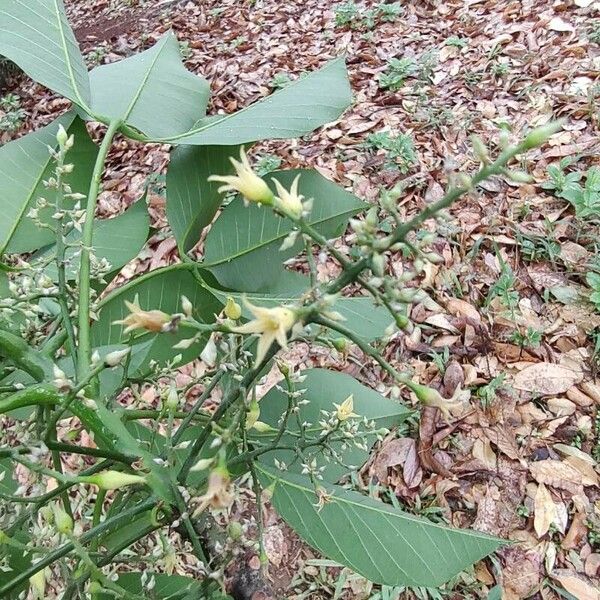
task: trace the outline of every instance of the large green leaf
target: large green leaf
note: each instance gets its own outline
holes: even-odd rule
[[[322,125],[338,118],[351,101],[351,92],[343,57],[329,63],[321,69],[305,76],[268,97],[237,112],[223,117],[208,117],[201,121],[188,133],[163,140],[180,144],[203,145],[232,145],[267,139],[295,138],[311,132]]]
[[[338,312],[345,320],[341,323],[356,335],[368,342],[379,340],[384,336],[387,328],[393,323],[393,319],[385,307],[377,305],[369,296],[347,297],[338,297],[330,309]],[[245,293],[222,290],[211,288],[212,292],[225,304],[229,296],[233,298],[242,306],[242,316],[247,319],[253,318],[244,302],[244,298],[254,305],[270,307],[298,302],[301,297],[310,287],[310,281],[308,277],[300,273],[289,271],[284,271],[274,286],[257,292]]]
[[[310,423],[305,430],[306,439],[318,439],[322,433],[319,423],[323,418],[321,411],[331,412],[336,410],[334,403],[339,404],[352,394],[354,401],[354,412],[359,415],[375,422],[377,428],[390,428],[403,422],[412,413],[405,406],[387,398],[361,384],[350,375],[323,369],[313,369],[302,372],[305,378],[300,387],[305,390],[302,397],[310,402],[300,407],[300,423]],[[281,416],[285,413],[288,404],[287,395],[277,387],[272,388],[260,402],[260,420],[278,429]],[[344,464],[360,467],[368,458],[369,453],[363,449],[355,447],[350,439],[345,446],[338,442],[331,444],[341,457]],[[290,450],[277,450],[261,455],[261,461],[273,466],[275,458],[284,462],[292,472],[300,472],[302,468],[295,452]],[[324,467],[323,476],[327,481],[336,482],[347,472],[347,468],[337,463],[327,463],[321,459]],[[299,431],[297,419],[293,417],[289,419],[287,428],[293,435],[285,434],[280,445],[294,445]],[[374,443],[377,438],[373,433],[364,438],[368,447]],[[267,442],[273,434],[256,434],[255,438]],[[313,451],[307,450],[305,457],[310,458]]]
[[[151,578],[154,578],[155,584],[149,597],[155,600],[196,600],[202,597],[201,592],[202,588],[200,582],[194,578],[177,575],[171,575],[159,573],[153,573],[147,572],[133,572],[123,573],[118,576],[116,583],[132,594],[140,595],[144,594],[148,594],[142,583],[142,575],[145,575],[146,582],[149,582]],[[114,594],[102,594],[98,597],[104,600],[114,600]]]
[[[211,222],[222,201],[222,194],[218,193],[219,184],[215,182],[208,182],[207,178],[212,174],[228,175],[233,169],[229,157],[239,155],[239,147],[217,146],[180,146],[172,152],[166,179],[167,201],[167,217],[182,254],[188,251],[199,241],[201,230]]]
[[[173,33],[168,33],[150,49],[118,62],[96,67],[90,74],[92,100],[91,105],[92,114],[107,120],[120,120],[142,132],[150,138],[173,136],[189,130],[205,113],[210,91],[208,84],[204,79],[187,71],[181,61],[179,45]]]
[[[0,54],[16,63],[19,67],[35,80],[66,97],[84,108],[90,100],[89,82],[87,68],[66,17],[63,0],[1,0],[0,5]]]
[[[39,227],[26,215],[40,196],[45,197],[51,205],[54,201],[53,192],[45,188],[43,181],[50,177],[55,167],[47,146],[56,147],[56,135],[60,123],[75,137],[75,145],[68,155],[68,161],[74,165],[74,171],[65,177],[65,181],[71,186],[73,192],[87,193],[98,148],[89,137],[83,122],[72,112],[62,116],[44,128],[8,143],[0,148],[0,204],[2,216],[0,223],[0,252],[13,253],[21,253],[36,250],[54,241],[55,235],[52,231]],[[55,224],[51,217],[54,211],[51,206],[40,211],[38,216],[42,222]]]
[[[133,301],[138,294],[141,307],[146,310],[159,309],[170,314],[182,312],[181,296],[185,295],[195,307],[196,317],[205,322],[213,322],[222,305],[207,289],[196,280],[188,265],[179,264],[157,270],[133,280],[106,297],[100,304],[99,317],[92,327],[92,339],[94,347],[126,342],[129,336],[123,334],[123,326],[113,322],[123,319],[128,313],[124,300]],[[137,342],[152,340],[152,344],[148,351],[144,364],[147,365],[150,360],[164,362],[171,359],[178,354],[182,354],[182,363],[187,362],[198,356],[206,342],[205,336],[186,350],[173,349],[173,345],[181,340],[192,337],[193,333],[189,329],[171,333],[151,334],[143,335],[136,339]]]
[[[442,584],[472,564],[499,548],[505,541],[474,531],[449,528],[409,514],[369,497],[328,484],[320,484],[327,494],[323,506],[319,507],[313,484],[308,478],[292,473],[284,472],[257,465],[265,484],[276,482],[273,499],[275,509],[301,537],[325,556],[349,567],[373,582],[393,586],[397,585],[435,587]]]
[[[222,286],[235,290],[253,292],[273,286],[284,272],[281,263],[299,253],[303,246],[300,236],[294,245],[283,251],[279,250],[283,241],[292,230],[293,225],[291,220],[277,216],[269,207],[253,205],[245,206],[241,198],[236,198],[222,213],[212,226],[207,236],[204,252],[205,266],[211,271]],[[307,198],[314,198],[312,210],[307,220],[318,231],[327,238],[334,238],[342,233],[350,217],[364,208],[365,204],[356,197],[312,170],[287,170],[273,173],[273,177],[288,189],[296,175],[300,174],[299,192]]]
[[[150,224],[145,202],[141,199],[120,215],[110,219],[95,220],[93,243],[94,256],[99,259],[105,259],[111,264],[110,273],[119,269],[136,257],[146,241]],[[79,269],[80,245],[75,245],[68,248],[66,254],[66,274],[68,279],[76,279]],[[68,237],[69,244],[75,244],[81,237],[81,233],[74,229]],[[56,264],[54,262],[45,270],[49,277],[57,278]],[[45,249],[36,256],[40,258],[46,258],[48,254],[55,251],[55,246]]]

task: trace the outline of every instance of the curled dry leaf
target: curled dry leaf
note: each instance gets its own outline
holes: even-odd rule
[[[530,466],[530,471],[532,476],[538,483],[542,483],[558,489],[563,489],[576,494],[582,493],[583,481],[581,473],[572,466],[564,462],[550,459],[532,463]]]
[[[517,389],[543,395],[554,395],[566,392],[577,383],[581,381],[583,376],[581,372],[556,364],[543,362],[535,364],[527,367],[514,376],[513,386]]]
[[[534,528],[538,538],[543,537],[548,531],[553,522],[556,520],[557,514],[556,507],[549,491],[543,483],[539,483],[534,500]]]
[[[552,577],[558,581],[564,588],[567,591],[579,600],[600,600],[600,589],[588,580],[588,579],[576,574],[572,571],[565,569],[557,569],[552,573]]]

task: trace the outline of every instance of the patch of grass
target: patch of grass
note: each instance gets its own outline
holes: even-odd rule
[[[524,333],[516,329],[510,336],[510,341],[523,349],[527,348],[532,349],[538,348],[540,346],[542,339],[542,332],[539,331],[531,327],[528,327]]]
[[[495,77],[502,77],[510,71],[510,67],[509,63],[497,60],[491,64],[490,71]]]
[[[500,275],[497,281],[489,289],[485,304],[488,306],[494,298],[499,297],[504,307],[513,313],[518,307],[520,297],[518,292],[515,288],[516,284],[516,276],[510,267],[506,262],[502,262]]]
[[[21,98],[12,92],[0,98],[0,110],[5,113],[0,116],[0,131],[11,132],[18,130],[22,126],[24,118],[26,117],[26,111],[21,106]]]
[[[495,401],[498,391],[504,386],[505,374],[501,373],[495,377],[487,384],[479,388],[476,394],[480,401],[483,408],[487,408]]]
[[[400,133],[395,136],[386,131],[371,133],[365,140],[365,146],[371,150],[381,150],[385,151],[388,160],[386,166],[392,166],[398,169],[402,173],[408,172],[412,166],[416,163],[417,159],[412,136],[408,133]]]

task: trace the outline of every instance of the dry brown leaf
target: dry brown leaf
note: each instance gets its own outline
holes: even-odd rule
[[[581,493],[583,484],[581,473],[576,469],[567,463],[550,459],[531,463],[530,470],[532,477],[539,483],[543,483],[552,487],[569,491],[575,494]]]
[[[494,469],[497,463],[497,459],[496,455],[491,447],[490,441],[487,439],[483,440],[477,439],[474,443],[472,451],[473,457],[479,460],[489,468]]]
[[[581,474],[583,486],[596,486],[600,485],[600,480],[592,464],[578,456],[572,455],[565,458],[565,462],[577,470]]]
[[[513,386],[517,389],[543,395],[551,395],[563,393],[582,380],[582,374],[571,369],[557,364],[543,362],[532,365],[522,370],[514,376]]]
[[[600,591],[597,586],[594,586],[588,579],[578,575],[572,571],[565,569],[557,569],[551,574],[569,593],[573,595],[579,600],[600,600]]]
[[[534,528],[538,538],[543,537],[548,531],[553,522],[556,520],[557,514],[556,507],[549,491],[543,483],[539,483],[534,500]]]
[[[559,17],[554,17],[548,24],[548,28],[554,31],[561,32],[574,32],[575,30],[573,26],[565,21]]]

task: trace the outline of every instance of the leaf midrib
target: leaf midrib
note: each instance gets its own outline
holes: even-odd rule
[[[203,263],[203,267],[208,268],[217,266],[223,264],[229,263],[234,260],[287,237],[293,230],[289,230],[284,233],[263,242],[254,246],[250,247],[217,261]],[[355,207],[357,208],[350,209],[334,214],[330,215],[319,220],[312,221],[308,224],[312,226],[318,226],[331,220],[362,210],[362,207]]]
[[[394,512],[391,506],[388,510],[385,504],[381,503],[384,508],[381,509],[370,504],[363,504],[353,500],[335,494],[335,490],[337,486],[328,486],[334,490],[332,501],[358,507],[364,510],[368,510],[410,521],[419,525],[441,530],[446,533],[451,532],[458,532],[481,540],[500,543],[502,540],[484,534],[480,534],[474,530],[462,529],[457,529],[421,519],[403,511]],[[293,482],[280,476],[275,476],[269,469],[264,467],[261,463],[255,463],[256,468],[278,483],[298,490],[304,493],[314,493],[314,489]],[[370,498],[366,495],[365,498]]]
[[[155,140],[159,143],[163,142],[167,143],[172,142],[192,136],[203,132],[217,125],[220,125],[232,118],[243,114],[252,108],[265,101],[272,99],[293,88],[300,84],[304,80],[300,77],[284,88],[237,111],[226,115],[217,121],[213,121],[205,125],[176,136]],[[335,59],[316,73],[321,73],[337,65],[344,58]]]

